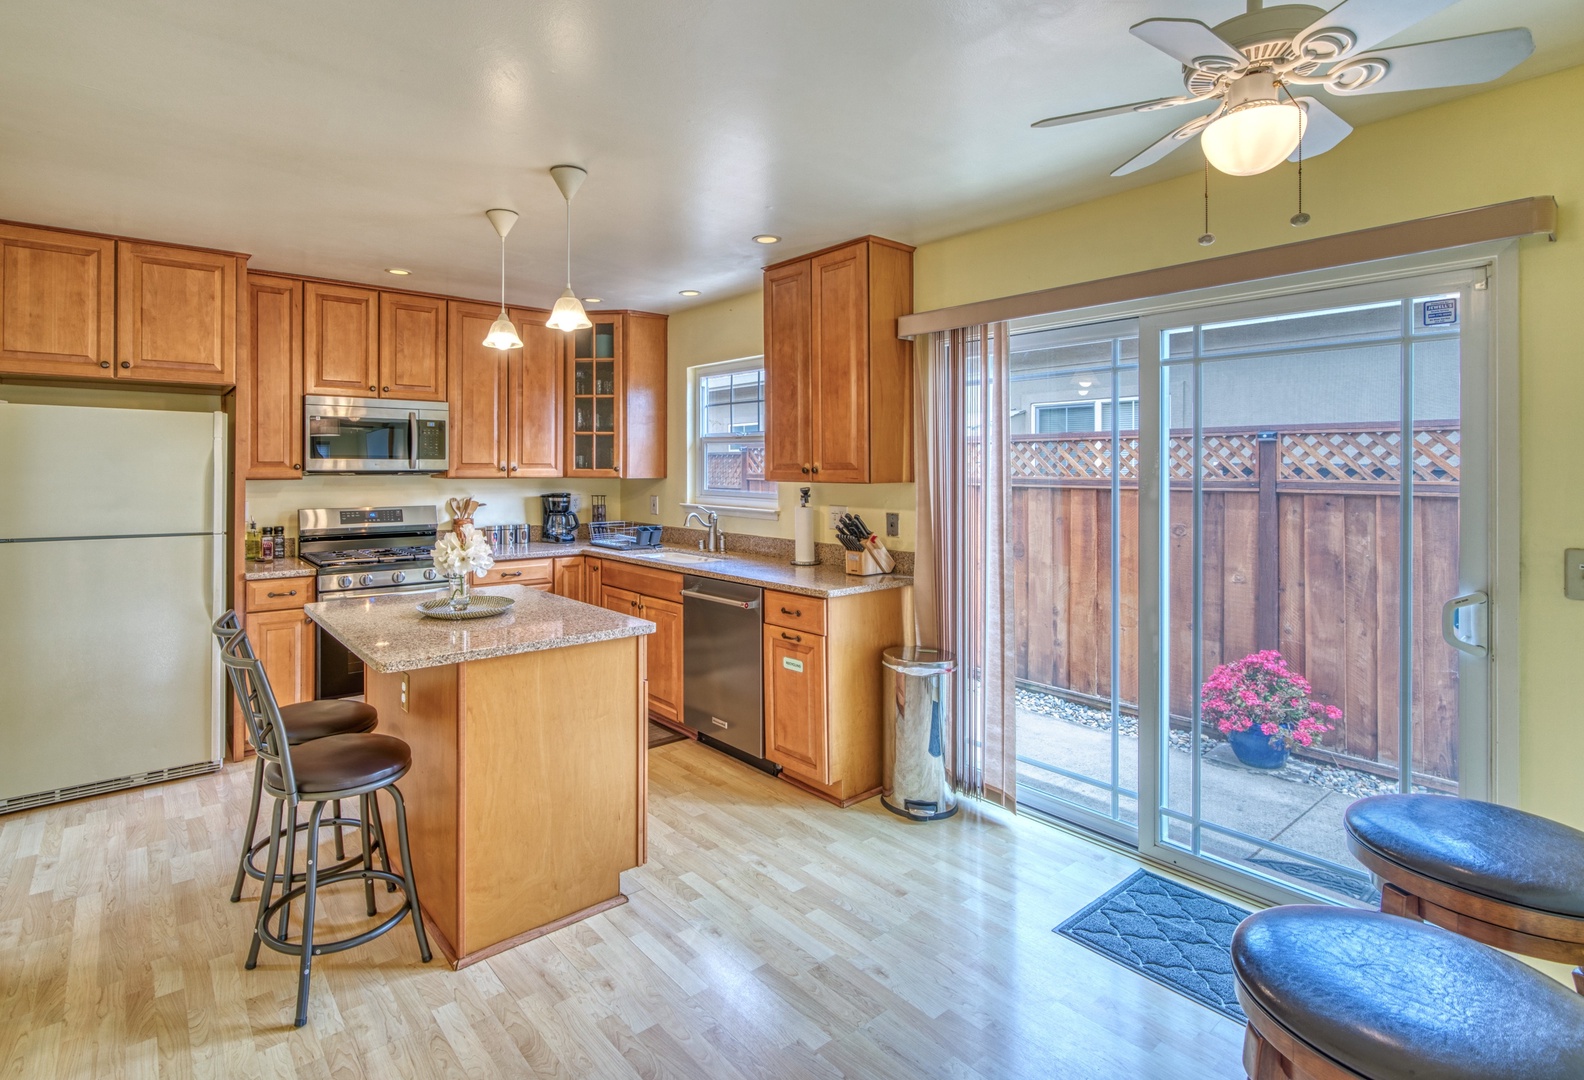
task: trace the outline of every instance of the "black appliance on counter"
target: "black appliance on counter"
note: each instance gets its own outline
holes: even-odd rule
[[[542,498],[544,508],[543,539],[548,542],[570,543],[575,541],[579,522],[577,515],[572,510],[572,495],[566,492],[544,494]]]

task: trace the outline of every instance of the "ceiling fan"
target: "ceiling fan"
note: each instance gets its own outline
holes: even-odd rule
[[[1157,162],[1197,135],[1210,164],[1231,175],[1255,175],[1299,155],[1311,157],[1337,146],[1353,129],[1317,97],[1301,95],[1302,90],[1322,90],[1341,97],[1480,83],[1500,77],[1534,51],[1530,30],[1518,28],[1384,49],[1373,47],[1457,1],[1453,0],[1347,0],[1328,12],[1307,4],[1290,4],[1264,8],[1261,0],[1248,0],[1248,11],[1212,28],[1196,20],[1161,18],[1138,22],[1129,31],[1182,63],[1187,94],[1043,119],[1032,127],[1055,127],[1097,118],[1190,105],[1213,105],[1213,109],[1176,129],[1113,171],[1119,177]]]

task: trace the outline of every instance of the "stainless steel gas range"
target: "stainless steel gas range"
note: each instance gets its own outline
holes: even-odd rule
[[[446,583],[433,566],[433,549],[439,529],[436,506],[412,506],[310,509],[299,511],[299,557],[318,568],[317,593],[321,601],[443,589]],[[363,664],[333,637],[317,629],[316,698],[344,697],[363,693]]]

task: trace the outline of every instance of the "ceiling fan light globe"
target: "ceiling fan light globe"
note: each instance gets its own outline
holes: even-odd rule
[[[1256,175],[1277,167],[1297,150],[1307,125],[1307,115],[1301,107],[1276,100],[1256,100],[1239,105],[1209,125],[1200,136],[1201,146],[1211,165],[1223,173],[1239,176]]]
[[[483,342],[484,346],[504,351],[522,347],[523,343],[518,334],[513,323],[504,311],[492,324]]]
[[[581,303],[573,292],[568,288],[556,302],[546,323],[548,327],[566,332],[591,328],[593,324],[587,315]]]

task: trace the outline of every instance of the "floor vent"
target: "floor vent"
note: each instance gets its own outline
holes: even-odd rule
[[[90,783],[38,792],[9,799],[0,799],[0,814],[12,813],[136,787],[218,771],[222,767],[220,762],[200,762]]]

